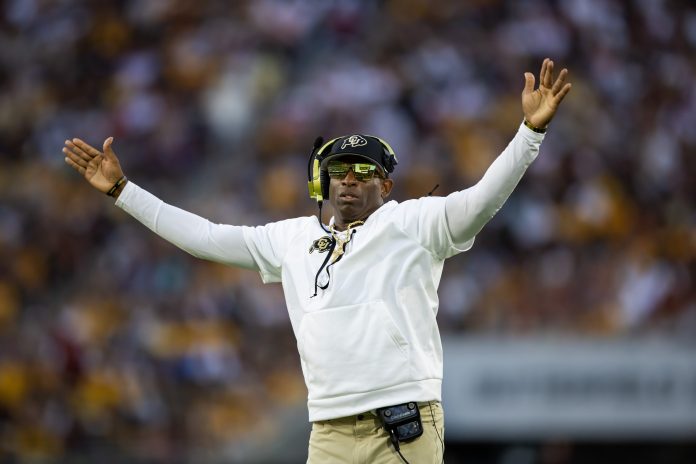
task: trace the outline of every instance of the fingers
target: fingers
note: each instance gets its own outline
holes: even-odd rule
[[[551,61],[547,58],[545,58],[542,63],[541,68],[539,75],[539,84],[540,86],[544,85],[545,80],[547,71],[547,65],[548,61]]]
[[[565,97],[571,89],[572,85],[571,83],[568,83],[563,86],[559,92],[555,97],[557,103],[560,103]]]
[[[73,138],[72,143],[79,148],[84,152],[89,155],[90,159],[97,156],[102,155],[99,151],[90,145],[78,138]]]
[[[65,140],[65,147],[62,151],[67,154],[70,153],[74,154],[76,157],[87,162],[88,162],[95,157],[86,152],[70,140]],[[76,158],[75,161],[79,161]]]
[[[83,153],[76,147],[64,147],[62,150],[66,156],[65,160],[71,162],[70,165],[86,168],[88,164],[91,159],[86,159],[87,155]]]
[[[65,162],[72,167],[82,175],[84,175],[86,171],[86,164],[83,160],[79,160],[82,162],[78,162],[73,159],[74,158],[69,155],[65,157]],[[63,151],[67,153],[65,148]],[[84,165],[80,163],[85,163]]]
[[[540,80],[540,85],[543,85],[544,87],[551,88],[553,83],[553,70],[554,64],[552,60],[547,57],[544,61],[546,65],[544,68],[544,73],[543,80]]]
[[[72,167],[82,175],[83,175],[90,170],[96,170],[103,159],[103,154],[82,140],[74,138],[74,139],[65,141],[65,147],[61,150],[65,155],[65,162]]]
[[[567,69],[565,67],[560,73],[551,90],[552,95],[554,95],[558,94],[561,89],[562,88],[568,73]]]
[[[104,141],[103,146],[103,151],[106,157],[111,158],[115,158],[115,155],[111,147],[111,146],[113,142],[113,137],[109,137]]]
[[[524,73],[525,83],[523,91],[523,95],[526,94],[532,93],[534,90],[535,82],[535,78],[533,74],[529,72],[525,72],[527,73]]]

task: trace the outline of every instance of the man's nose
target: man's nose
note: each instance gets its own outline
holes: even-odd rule
[[[347,184],[352,184],[357,183],[357,179],[356,179],[352,168],[348,170],[348,171],[344,178],[342,179],[342,183]]]

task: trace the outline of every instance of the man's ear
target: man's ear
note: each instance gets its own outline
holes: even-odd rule
[[[381,183],[381,195],[383,199],[388,197],[390,194],[392,190],[393,186],[393,182],[392,180],[387,178],[388,179],[383,179]]]

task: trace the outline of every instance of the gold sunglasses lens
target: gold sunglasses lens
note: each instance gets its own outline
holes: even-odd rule
[[[330,178],[342,178],[346,176],[351,166],[347,163],[333,162],[329,162],[327,168]]]
[[[376,171],[376,166],[368,163],[347,163],[336,161],[330,161],[327,166],[328,173],[331,178],[343,179],[347,175],[349,170],[352,170],[356,179],[360,181],[364,181],[372,179]]]

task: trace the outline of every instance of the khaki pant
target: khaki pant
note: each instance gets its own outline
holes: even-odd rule
[[[354,416],[317,422],[313,422],[309,443],[309,456],[306,464],[395,464],[404,462],[391,444],[388,433],[383,429],[377,416],[370,412]],[[400,450],[406,460],[411,464],[439,464],[443,462],[444,444],[444,417],[440,402],[433,401],[428,403],[418,403],[423,425],[423,434],[414,440],[407,442],[400,442]]]

